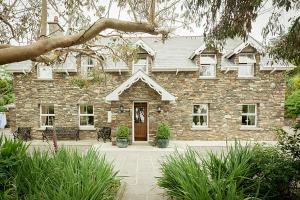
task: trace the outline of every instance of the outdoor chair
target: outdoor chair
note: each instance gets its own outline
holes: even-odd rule
[[[103,127],[100,129],[99,130],[97,134],[97,139],[99,142],[100,138],[102,138],[105,143],[108,138],[111,142],[111,128],[109,127]]]
[[[18,127],[16,131],[14,132],[13,133],[14,139],[24,139],[26,141],[29,139],[31,139],[31,127]]]

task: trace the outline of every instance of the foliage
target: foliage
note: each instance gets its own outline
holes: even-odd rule
[[[118,126],[116,132],[116,137],[119,138],[128,138],[129,133],[129,129],[127,125],[122,124]]]
[[[253,188],[258,188],[259,182],[258,180],[251,181],[247,180],[252,176],[251,167],[250,161],[253,155],[248,147],[244,148],[236,146],[233,148],[229,148],[228,154],[223,153],[219,156],[212,153],[209,153],[207,158],[202,158],[196,151],[189,149],[186,153],[182,154],[178,152],[175,154],[170,156],[162,163],[161,167],[162,177],[158,179],[158,185],[166,190],[168,195],[177,199],[195,200],[193,199],[229,200],[250,198],[254,198],[258,195],[254,192],[249,194],[247,191]]]
[[[288,133],[282,129],[278,129],[277,131],[279,147],[280,147],[282,151],[286,153],[287,155],[291,155],[295,160],[299,160],[300,161],[300,120],[298,120],[294,126],[294,129],[292,133]],[[300,166],[299,167],[300,169]]]
[[[297,117],[300,113],[300,89],[295,91],[292,94],[286,98],[285,103],[285,110],[287,114],[287,116],[292,117]]]
[[[17,172],[18,172],[18,168],[26,158],[26,151],[28,147],[28,146],[23,143],[22,141],[16,140],[11,140],[7,139],[2,136],[0,136],[0,199],[10,199],[8,198],[14,199],[15,195],[14,190],[14,177]]]
[[[4,68],[0,66],[0,112],[3,112],[7,110],[3,107],[3,106],[7,104],[13,103],[15,99],[15,97],[13,91],[13,81],[11,75],[6,72]]]
[[[292,185],[299,181],[300,169],[298,164],[294,161],[290,155],[286,154],[279,150],[276,146],[266,147],[256,145],[253,149],[253,163],[255,164],[255,168],[256,174],[260,180],[260,188],[259,192],[261,198],[272,199],[292,199],[291,189]]]
[[[170,128],[168,124],[164,123],[159,123],[158,127],[157,128],[156,138],[159,139],[169,139],[170,137]]]
[[[83,88],[87,88],[90,86],[94,84],[101,84],[104,82],[106,83],[108,77],[109,79],[109,77],[103,70],[99,69],[98,70],[96,66],[88,75],[80,75],[70,76],[70,83],[82,89]]]
[[[8,140],[1,144],[1,150],[10,143],[17,142],[21,147],[15,150],[12,148],[6,150],[7,159],[1,159],[1,169],[7,169],[12,172],[7,174],[7,178],[11,184],[7,187],[0,190],[2,197],[5,195],[5,199],[27,199],[34,200],[43,199],[47,200],[76,199],[95,199],[113,200],[120,185],[120,181],[117,177],[112,165],[108,163],[104,156],[99,156],[95,150],[91,149],[84,155],[76,151],[69,150],[62,148],[56,153],[34,151],[31,156],[26,155],[22,142],[16,141],[10,141]],[[14,159],[16,155],[20,155],[16,163]],[[15,164],[10,164],[9,160],[12,160]]]
[[[237,143],[235,146],[227,148],[227,153],[223,152],[219,155],[209,152],[207,157],[203,157],[194,150],[189,149],[185,154],[177,152],[173,155],[168,156],[166,160],[161,165],[162,177],[158,178],[158,185],[165,190],[170,197],[177,199],[184,199],[188,200],[199,199],[212,199],[216,200],[226,199],[230,200],[239,199],[280,199],[289,197],[291,200],[290,187],[296,181],[299,176],[299,170],[292,159],[284,154],[279,150],[274,147],[256,146],[252,147],[248,146],[243,147]]]
[[[240,37],[245,38],[250,34],[253,29],[253,24],[257,19],[259,15],[268,12],[272,13],[267,20],[267,24],[263,30],[263,35],[265,39],[269,34],[276,35],[280,35],[276,41],[270,45],[270,54],[276,58],[283,58],[296,64],[300,64],[299,51],[300,44],[299,23],[300,19],[299,15],[292,13],[299,11],[300,5],[300,1],[296,0],[272,0],[268,2],[267,0],[243,0],[245,1],[237,0],[187,0],[186,6],[187,8],[184,15],[191,21],[192,20],[196,22],[198,26],[204,23],[204,34],[208,42],[214,43],[218,41],[224,42],[228,38]],[[288,19],[292,22],[287,33],[283,34],[285,24],[280,20],[282,16],[289,16],[287,15],[293,16]],[[270,2],[272,7],[266,9],[266,5]]]

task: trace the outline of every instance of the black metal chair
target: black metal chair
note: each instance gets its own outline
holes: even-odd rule
[[[111,128],[109,127],[103,127],[100,129],[99,130],[97,134],[97,140],[99,141],[101,137],[105,143],[108,138],[111,142],[112,141],[111,138]]]
[[[31,127],[18,127],[16,131],[14,132],[13,133],[14,139],[24,139],[26,141],[29,139],[31,139]]]

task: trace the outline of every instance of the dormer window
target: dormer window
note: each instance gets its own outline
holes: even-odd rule
[[[200,71],[199,69],[200,75],[199,73],[200,78],[212,78],[216,77],[216,66],[217,62],[216,55],[214,54],[201,54],[200,57],[200,62],[199,60],[200,66]]]
[[[239,59],[239,64],[255,64],[256,62],[255,57],[253,53],[240,53],[238,57]]]
[[[38,66],[37,69],[37,78],[40,79],[51,80],[53,78],[52,67],[50,66]]]
[[[82,74],[87,77],[91,77],[93,73],[94,67],[96,63],[94,59],[90,57],[83,57],[82,60]]]
[[[240,53],[238,56],[238,60],[239,64],[238,69],[238,77],[253,77],[254,75],[254,64],[256,63],[255,56],[253,53]]]
[[[140,70],[146,73],[148,73],[148,57],[142,57],[144,58],[139,58],[134,61],[133,66],[132,72],[133,74]]]

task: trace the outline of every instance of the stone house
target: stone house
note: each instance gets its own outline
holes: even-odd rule
[[[109,57],[104,58],[104,70],[107,77],[106,81],[94,83],[82,88],[72,82],[72,78],[81,74],[89,79],[89,73],[95,66],[95,60],[85,56],[76,55],[68,57],[65,63],[57,66],[35,65],[28,61],[10,64],[6,69],[14,74],[14,89],[16,98],[15,127],[33,127],[33,138],[41,138],[41,132],[47,127],[52,127],[55,120],[55,126],[80,127],[80,139],[95,139],[98,129],[105,126],[111,127],[113,135],[119,124],[126,124],[130,129],[130,138],[131,142],[140,141],[147,141],[151,144],[155,139],[155,134],[159,122],[166,122],[171,126],[172,140],[231,140],[235,139],[252,140],[271,140],[275,139],[274,128],[283,126],[284,120],[285,78],[285,71],[294,68],[290,64],[282,62],[275,62],[264,53],[264,47],[250,36],[246,42],[240,39],[229,39],[222,49],[215,49],[207,48],[202,37],[179,37],[170,38],[163,43],[156,37],[128,38],[128,41],[139,49],[137,58],[130,65],[120,61],[113,62]]]

